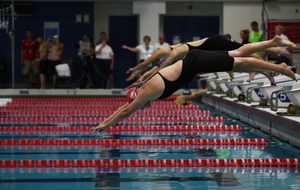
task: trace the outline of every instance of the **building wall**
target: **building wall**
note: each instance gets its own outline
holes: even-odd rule
[[[31,28],[33,32],[34,37],[44,33],[43,28],[44,22],[60,22],[60,36],[61,40],[65,45],[65,49],[61,59],[74,59],[75,76],[80,76],[82,69],[82,62],[73,47],[75,43],[82,39],[83,34],[88,33],[94,37],[94,42],[98,42],[100,32],[103,31],[109,35],[109,16],[126,16],[135,15],[133,12],[133,2],[129,1],[109,2],[102,2],[98,1],[92,2],[77,2],[37,1],[33,1],[34,14],[30,16],[21,16],[20,14],[15,22],[15,67],[16,83],[25,83],[24,77],[21,73],[20,58],[20,45],[22,40],[26,37],[25,32],[27,28]],[[241,41],[239,34],[240,30],[246,28],[250,29],[250,22],[256,20],[261,26],[262,22],[261,15],[262,5],[261,1],[249,1],[245,2],[237,1],[209,2],[168,2],[166,4],[166,14],[161,14],[159,24],[153,28],[157,27],[160,34],[163,34],[163,16],[220,16],[220,34],[225,33],[231,34],[233,38],[239,42]],[[300,19],[300,1],[267,1],[266,6],[270,19]],[[7,62],[7,67],[5,73],[0,74],[0,79],[1,83],[11,83],[11,51],[9,37],[2,28],[0,31],[1,44],[0,42],[1,55]],[[90,14],[90,24],[76,24],[75,19],[76,14]],[[300,53],[293,53],[293,58],[300,61]],[[159,40],[153,38],[151,42],[153,44]],[[141,35],[138,33],[138,39],[141,39]],[[78,78],[74,77],[73,82]],[[298,13],[295,12],[298,8]]]
[[[15,21],[15,83],[25,83],[25,79],[21,72],[20,54],[21,54],[20,48],[22,40],[26,38],[26,30],[31,29],[33,33],[33,37],[36,38],[40,35],[44,35],[44,22],[59,22],[59,30],[60,40],[64,45],[64,50],[61,57],[62,60],[71,59],[74,61],[74,75],[73,82],[77,81],[82,73],[83,61],[77,56],[77,51],[73,46],[81,40],[82,40],[84,34],[94,35],[94,19],[93,2],[33,2],[33,15],[27,16],[19,15]],[[2,51],[1,56],[7,61],[7,67],[4,74],[0,75],[1,83],[12,83],[11,64],[11,49],[9,37],[2,28],[0,31],[0,48]],[[90,14],[90,22],[87,24],[76,24],[76,14]],[[49,77],[49,68],[48,66],[47,80],[50,84],[52,82]],[[4,43],[2,43],[2,39],[4,39]]]
[[[133,7],[132,2],[95,2],[94,5],[94,42],[97,42],[100,38],[100,34],[103,30],[105,32],[109,40],[113,40],[114,39],[109,39],[109,16],[129,16],[134,15],[133,12]]]

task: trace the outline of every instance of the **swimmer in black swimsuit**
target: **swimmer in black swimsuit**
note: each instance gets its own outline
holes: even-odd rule
[[[242,58],[236,58],[228,56],[228,52],[224,51],[217,52],[198,50],[192,50],[182,59],[167,68],[161,70],[150,78],[148,82],[139,89],[141,91],[133,91],[129,96],[132,100],[121,107],[113,114],[95,128],[91,129],[93,134],[94,132],[106,130],[110,126],[115,124],[127,118],[132,114],[141,108],[149,107],[151,100],[167,98],[190,81],[200,72],[209,72],[232,71],[243,71],[259,69],[260,70],[269,70],[281,73],[295,80],[297,80],[294,74],[285,63],[279,65],[271,64],[262,60],[250,57]]]
[[[167,47],[163,48],[159,51],[155,52],[152,56],[143,63],[140,64],[135,67],[128,70],[127,73],[132,73],[130,77],[126,81],[130,81],[141,73],[144,72],[148,64],[160,58],[168,56],[170,54],[169,58],[165,62],[163,68],[173,63],[178,60],[182,59],[183,56],[188,52],[193,49],[205,50],[212,51],[230,51],[238,49],[244,45],[234,42],[230,41],[220,35],[216,35],[209,38],[205,38],[197,41],[191,42],[175,47],[173,51]],[[274,53],[278,53],[291,59],[291,54],[281,47],[269,47],[262,50]],[[150,76],[158,71],[158,67],[154,67],[153,69],[143,75],[136,83],[139,83],[148,76]],[[237,57],[245,56],[245,54],[240,54],[238,51],[230,56]],[[261,59],[257,54],[252,54],[251,56]]]
[[[216,37],[212,37],[213,40],[211,40],[211,38],[208,39],[199,46],[194,46],[200,43],[199,41],[189,43],[181,46],[173,50],[170,56],[171,57],[168,57],[164,63],[161,68],[154,67],[153,69],[147,72],[142,76],[141,76],[139,80],[128,87],[127,88],[138,85],[142,84],[147,80],[143,80],[149,76],[150,76],[157,72],[158,70],[163,68],[167,66],[171,63],[172,63],[175,58],[180,60],[184,56],[183,53],[188,52],[195,49],[201,50],[202,47],[212,50],[213,49],[212,45],[212,41],[213,41],[215,41]],[[288,46],[295,47],[295,44],[287,40],[283,40],[281,37],[277,36],[271,40],[260,42],[247,44],[235,50],[229,51],[227,51],[228,55],[232,57],[242,57],[246,56],[251,55],[255,52],[259,51],[262,49],[269,49],[282,48],[279,46]],[[251,73],[255,72],[253,73],[259,72],[265,75],[270,81],[272,83],[274,82],[273,75],[270,71],[249,70],[248,68],[247,72]],[[217,44],[215,48],[226,49],[226,46],[224,46],[227,42],[229,48],[234,48],[238,46],[238,43],[229,41],[227,40],[224,38],[225,40],[223,45],[221,44],[222,45]],[[257,55],[258,54],[254,54],[256,57]],[[222,36],[220,37],[223,38]]]

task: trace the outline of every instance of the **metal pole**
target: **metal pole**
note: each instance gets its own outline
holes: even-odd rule
[[[11,10],[12,18],[12,23],[11,38],[12,54],[12,89],[16,88],[15,87],[15,59],[14,44],[14,9],[13,4],[14,6],[14,0],[12,0]]]

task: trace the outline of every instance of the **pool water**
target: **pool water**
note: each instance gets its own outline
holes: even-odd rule
[[[105,139],[191,139],[247,139],[264,138],[268,142],[268,146],[240,145],[225,145],[189,146],[185,145],[153,146],[138,145],[128,146],[102,146],[74,145],[54,146],[38,145],[34,146],[30,145],[2,145],[0,150],[1,160],[66,160],[119,159],[123,160],[130,159],[159,159],[195,159],[243,159],[260,158],[264,159],[271,158],[300,158],[299,153],[288,145],[270,137],[251,127],[202,104],[199,104],[201,110],[209,110],[212,117],[225,117],[225,122],[220,125],[238,125],[244,129],[240,132],[234,131],[191,131],[187,132],[181,131],[109,131],[93,135],[86,131],[61,132],[55,131],[40,132],[36,131],[1,131],[0,140],[13,139],[17,141],[27,139],[59,140],[68,139],[74,140]],[[33,168],[11,167],[0,167],[1,189],[77,189],[185,189],[300,189],[300,175],[297,167],[63,167]],[[34,123],[23,125],[19,123],[2,123],[0,127],[9,126],[40,126],[44,127],[53,125]],[[154,123],[142,122],[144,126],[150,126]],[[59,123],[55,126],[71,126],[71,125]],[[165,123],[155,123],[155,125],[162,125]],[[166,104],[167,108],[172,104]],[[84,126],[96,126],[86,124]],[[188,117],[187,114],[181,117]],[[72,126],[79,126],[77,123]],[[207,121],[206,125],[211,125]]]

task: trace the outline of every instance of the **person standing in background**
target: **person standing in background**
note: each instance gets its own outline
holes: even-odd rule
[[[110,69],[109,79],[111,87],[112,88],[114,88],[114,81],[113,70],[113,66],[111,70]],[[104,37],[108,38],[106,37],[106,33],[102,31],[100,34],[100,39],[98,43],[97,44],[97,45],[101,44],[101,39]],[[112,50],[112,45],[110,41],[107,40],[106,44],[111,47]]]
[[[262,32],[260,29],[259,31],[258,24],[256,21],[252,21],[254,22],[251,22],[251,27],[253,31],[253,32],[250,33],[249,42],[252,43],[256,42],[260,42],[262,38]],[[257,52],[257,53],[261,58],[261,52]]]
[[[105,37],[107,38],[106,34],[103,30],[100,34],[100,38],[97,44],[95,45],[97,45],[101,44],[101,40],[104,36]],[[112,49],[112,45],[110,41],[108,39],[107,41],[107,45],[109,45]]]
[[[48,65],[49,65],[48,54],[48,48],[46,42],[44,42],[44,37],[41,35],[39,35],[37,41],[38,41],[40,46],[39,49],[38,54],[38,58],[36,58],[36,60],[40,68],[40,75],[41,85],[41,89],[46,89],[46,77],[45,77]]]
[[[165,36],[164,35],[160,35],[159,38],[159,42],[157,43],[155,43],[154,48],[154,52],[158,50],[159,49],[170,46],[169,43],[165,42]]]
[[[275,28],[275,35],[279,35],[282,39],[289,40],[289,39],[284,33],[284,29],[281,25],[277,25]],[[281,56],[283,55],[278,54],[279,57],[278,58],[275,62],[275,64],[279,64],[284,62],[285,63],[288,65],[289,65],[290,61],[287,57]],[[290,53],[292,52],[292,48],[290,47],[283,47],[284,49]],[[291,63],[292,64],[293,64],[292,60]]]
[[[96,59],[95,60],[95,65],[97,69],[101,74],[101,75],[97,72],[95,72],[96,89],[97,88],[101,88],[101,87],[105,89],[107,88],[107,81],[109,77],[109,75],[114,66],[114,54],[112,48],[108,45],[107,44],[107,38],[105,37],[104,36],[101,40],[101,44],[97,45],[95,48]]]
[[[140,63],[146,60],[146,56],[150,54],[154,53],[154,46],[149,44],[151,40],[150,36],[144,36],[143,40],[144,42],[144,44],[141,44],[135,47],[136,48],[129,47],[125,45],[122,46],[123,49],[125,49],[129,50],[133,52],[139,52],[139,63]]]
[[[49,44],[49,48],[52,48],[51,63],[50,70],[50,74],[53,81],[53,88],[56,88],[57,86],[57,85],[61,87],[61,86],[56,80],[56,70],[55,66],[61,64],[61,55],[64,49],[64,45],[59,41],[59,36],[57,35],[53,36],[54,37],[50,36],[46,43],[48,44],[51,39],[53,39],[53,43]]]
[[[21,60],[22,70],[22,74],[25,75],[26,87],[29,88],[29,74],[31,69],[33,70],[33,74],[36,75],[38,84],[38,86],[40,86],[39,81],[39,68],[37,65],[37,64],[36,60],[39,48],[39,44],[37,40],[36,39],[32,37],[32,33],[31,29],[27,29],[26,32],[26,34],[27,38],[22,41],[21,48]]]
[[[249,36],[246,30],[241,30],[240,32],[240,36],[242,40],[242,44],[246,44],[249,43]]]
[[[94,58],[94,50],[95,48],[93,42],[91,41],[91,37],[87,34],[86,33],[83,37],[83,41],[86,42],[90,43],[90,51],[89,53],[81,54],[81,56],[85,57],[86,63],[84,66],[85,72],[86,74],[90,73],[92,82],[95,87],[95,73],[94,63],[93,63],[95,59]],[[80,86],[80,88],[85,89],[86,87],[87,80],[87,76],[84,76],[82,83]]]

